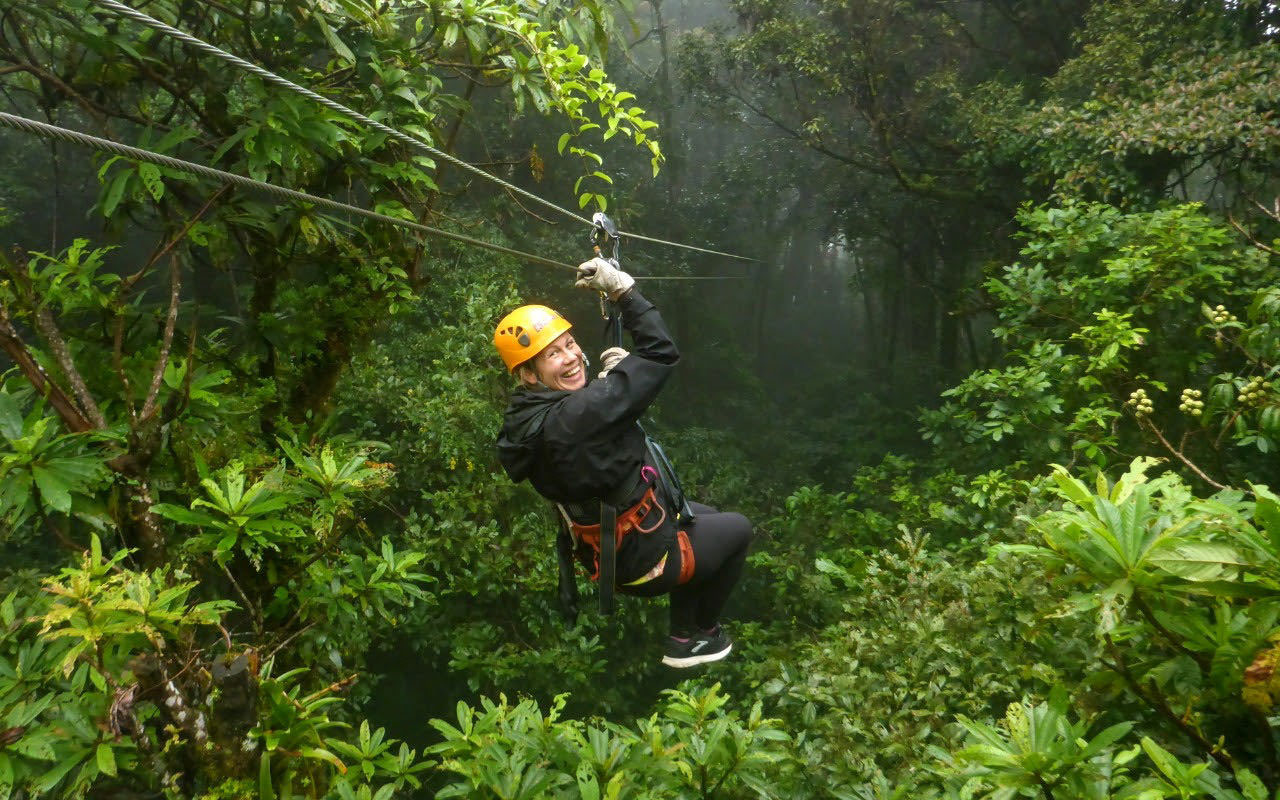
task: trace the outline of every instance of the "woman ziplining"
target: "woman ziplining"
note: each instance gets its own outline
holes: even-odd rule
[[[497,326],[493,341],[508,370],[521,382],[511,398],[498,439],[499,460],[513,481],[529,480],[537,491],[557,505],[563,523],[557,543],[561,564],[561,596],[570,603],[576,600],[576,585],[565,567],[573,555],[600,586],[604,611],[613,590],[643,598],[670,594],[670,627],[662,663],[680,668],[723,659],[733,646],[720,623],[721,612],[743,571],[753,526],[742,514],[721,512],[701,504],[683,502],[679,486],[660,451],[652,447],[637,421],[657,396],[679,360],[679,353],[656,307],[639,293],[633,278],[605,259],[597,258],[579,265],[576,286],[604,293],[618,307],[621,325],[633,336],[632,352],[613,346],[602,353],[602,370],[595,380],[588,378],[588,362],[564,317],[546,306],[525,305],[507,314]],[[613,546],[600,532],[614,528]]]
[[[620,451],[621,462],[633,461],[643,479],[657,490],[648,504],[635,505],[625,495],[617,503],[625,512],[615,520],[610,516],[605,527],[619,532],[616,540],[607,536],[602,549],[596,524],[596,548],[608,556],[595,562],[611,601],[614,582],[614,543],[619,547],[620,592],[650,595],[672,593],[672,635],[665,662],[680,667],[722,658],[731,646],[718,625],[719,614],[742,569],[751,527],[741,515],[720,515],[705,505],[692,507],[703,519],[664,513],[671,504],[671,484],[656,477],[652,458],[645,460],[645,438],[636,421],[653,396],[638,406],[631,423],[639,434],[640,456]],[[272,196],[276,201],[298,202],[341,214],[353,214],[387,224],[496,251],[544,265],[573,269],[572,265],[341,202],[18,116],[0,111],[0,125],[51,139],[64,141]],[[421,149],[434,150],[413,137],[372,121],[364,116],[112,0],[103,0],[103,5],[138,20],[168,36],[175,37],[270,82],[300,94],[335,111]],[[640,576],[632,576],[636,551],[632,531],[644,532],[649,549],[666,542],[674,557],[668,559],[665,553]],[[584,561],[591,539],[590,531],[577,530],[591,514],[567,512],[573,501],[562,507]],[[615,231],[611,234],[747,261],[752,259],[677,242]],[[654,280],[723,280],[731,276],[654,276]],[[518,189],[467,164],[469,170],[512,190]],[[614,353],[614,360],[627,361],[625,351]],[[647,512],[655,509],[664,512],[654,521]],[[670,341],[658,318],[661,333]],[[728,533],[713,535],[720,527]]]

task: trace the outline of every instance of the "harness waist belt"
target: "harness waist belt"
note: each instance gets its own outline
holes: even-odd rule
[[[625,537],[633,532],[644,534],[652,533],[660,528],[667,519],[667,511],[658,500],[652,485],[636,504],[617,515],[615,527],[615,544],[620,547]],[[580,524],[567,519],[571,531],[576,540],[590,548],[595,557],[595,566],[589,578],[593,581],[600,580],[601,524]],[[677,546],[681,557],[678,584],[684,584],[692,577],[695,567],[694,553],[686,531],[680,530],[677,534]],[[667,558],[665,554],[658,563],[640,578],[627,582],[625,586],[635,586],[659,577],[665,569]],[[646,528],[641,524],[656,508],[661,514],[657,520]]]
[[[589,520],[593,521],[598,520],[600,511],[599,504],[602,500],[611,503],[620,509],[624,508],[639,491],[651,482],[642,469],[634,481],[613,491],[608,497],[580,502],[564,502],[560,504],[565,510],[572,524],[581,524],[581,521]]]

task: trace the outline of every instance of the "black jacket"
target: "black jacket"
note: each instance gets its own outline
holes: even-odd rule
[[[529,480],[542,496],[565,505],[577,523],[599,523],[599,498],[609,498],[622,510],[638,501],[647,487],[640,483],[641,468],[646,462],[645,436],[637,421],[654,400],[679,359],[678,351],[656,308],[634,288],[619,302],[623,325],[631,334],[634,348],[602,379],[596,379],[578,391],[533,390],[522,388],[512,395],[497,443],[501,463],[513,481]],[[619,581],[626,582],[646,573],[675,543],[675,517],[664,488],[658,486],[658,496],[666,511],[656,511],[644,521],[645,527],[657,526],[650,534],[626,537],[617,555]],[[581,548],[577,554],[590,571],[591,556]],[[668,589],[666,581],[648,585],[646,592]],[[667,571],[678,570],[678,554]],[[655,525],[663,512],[667,515],[662,525]],[[617,496],[625,488],[633,491]]]
[[[602,379],[596,379],[578,391],[531,390],[522,388],[512,395],[497,443],[501,463],[513,481],[529,480],[540,494],[558,503],[581,503],[612,495],[619,487],[635,485],[645,458],[645,437],[637,421],[658,394],[679,359],[678,351],[656,308],[634,288],[619,303],[624,327],[632,334],[633,350]]]

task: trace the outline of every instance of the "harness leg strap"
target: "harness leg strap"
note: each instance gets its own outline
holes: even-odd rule
[[[599,590],[600,613],[606,617],[614,612],[614,594],[616,582],[616,544],[617,510],[614,505],[602,501],[600,508],[601,525],[598,586]]]
[[[567,623],[571,625],[575,622],[579,611],[579,593],[574,571],[573,556],[574,545],[568,524],[562,521],[556,540],[556,546],[558,566],[558,592],[562,612]]]

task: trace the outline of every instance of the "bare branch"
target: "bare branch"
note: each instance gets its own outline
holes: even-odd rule
[[[1261,210],[1263,214],[1275,221],[1280,222],[1280,196],[1277,196],[1273,204],[1273,207],[1269,209],[1258,202],[1254,200],[1254,205]]]
[[[105,429],[107,425],[101,411],[88,389],[82,376],[75,365],[68,346],[56,324],[50,310],[46,307],[38,310],[33,314],[35,327],[48,344],[52,353],[70,384],[73,392],[78,400],[86,418],[97,428]]]
[[[1217,489],[1223,490],[1230,488],[1214,480],[1205,473],[1179,450],[1172,445],[1155,425],[1144,418],[1140,418],[1140,425],[1144,425],[1154,433],[1162,445],[1174,456],[1203,481]]]
[[[123,346],[125,323],[126,318],[122,310],[118,308],[113,331],[113,344],[112,365],[122,388],[122,395],[127,409],[132,420],[137,420],[137,410],[128,376],[123,367]]]
[[[309,623],[285,638],[270,651],[265,660],[274,657],[278,652],[291,643],[300,636],[315,627],[316,623]]]
[[[639,46],[645,42],[656,33],[659,33],[659,26],[653,26],[646,33],[627,46],[627,50],[629,51]]]
[[[74,363],[70,351],[47,306],[41,306],[41,299],[26,271],[18,268],[10,260],[4,259],[0,264],[13,280],[15,288],[26,296],[22,299],[31,306],[34,327],[48,344],[53,355],[70,384],[73,392],[80,404],[76,416],[89,422],[93,428],[103,429],[107,427],[105,420]],[[21,342],[8,320],[8,313],[4,311],[4,321],[10,329],[3,334],[13,342]]]
[[[156,413],[156,402],[165,369],[168,365],[177,318],[180,299],[180,273],[177,256],[171,256],[170,281],[170,301],[162,340],[161,349],[154,368],[152,379],[140,416],[143,423]]]
[[[232,573],[225,564],[222,567],[223,572],[229,580],[236,591],[245,604],[245,611],[251,615],[256,632],[260,637],[263,632],[263,619],[261,609],[252,602]]]
[[[180,231],[148,258],[147,262],[135,273],[122,281],[115,298],[118,304],[147,273],[153,265],[166,255],[169,251],[186,237],[194,226],[212,206],[217,199],[231,188],[231,184],[224,184],[211,195],[202,206],[186,222]]]
[[[1232,227],[1236,230],[1254,247],[1272,255],[1280,255],[1280,251],[1265,244],[1258,240],[1235,219],[1233,215],[1228,214],[1228,220]],[[1264,207],[1263,209],[1264,213],[1270,214]]]
[[[67,427],[74,432],[88,432],[93,427],[74,403],[51,378],[33,356],[10,321],[8,309],[0,302],[0,347],[19,368],[40,395],[46,398]]]
[[[1219,744],[1209,740],[1200,729],[1187,719],[1187,715],[1179,714],[1172,708],[1156,686],[1145,687],[1125,662],[1120,650],[1115,644],[1110,633],[1105,634],[1106,648],[1112,660],[1102,662],[1122,677],[1136,695],[1147,703],[1177,729],[1182,732],[1223,767],[1234,771],[1236,767],[1235,759]]]

